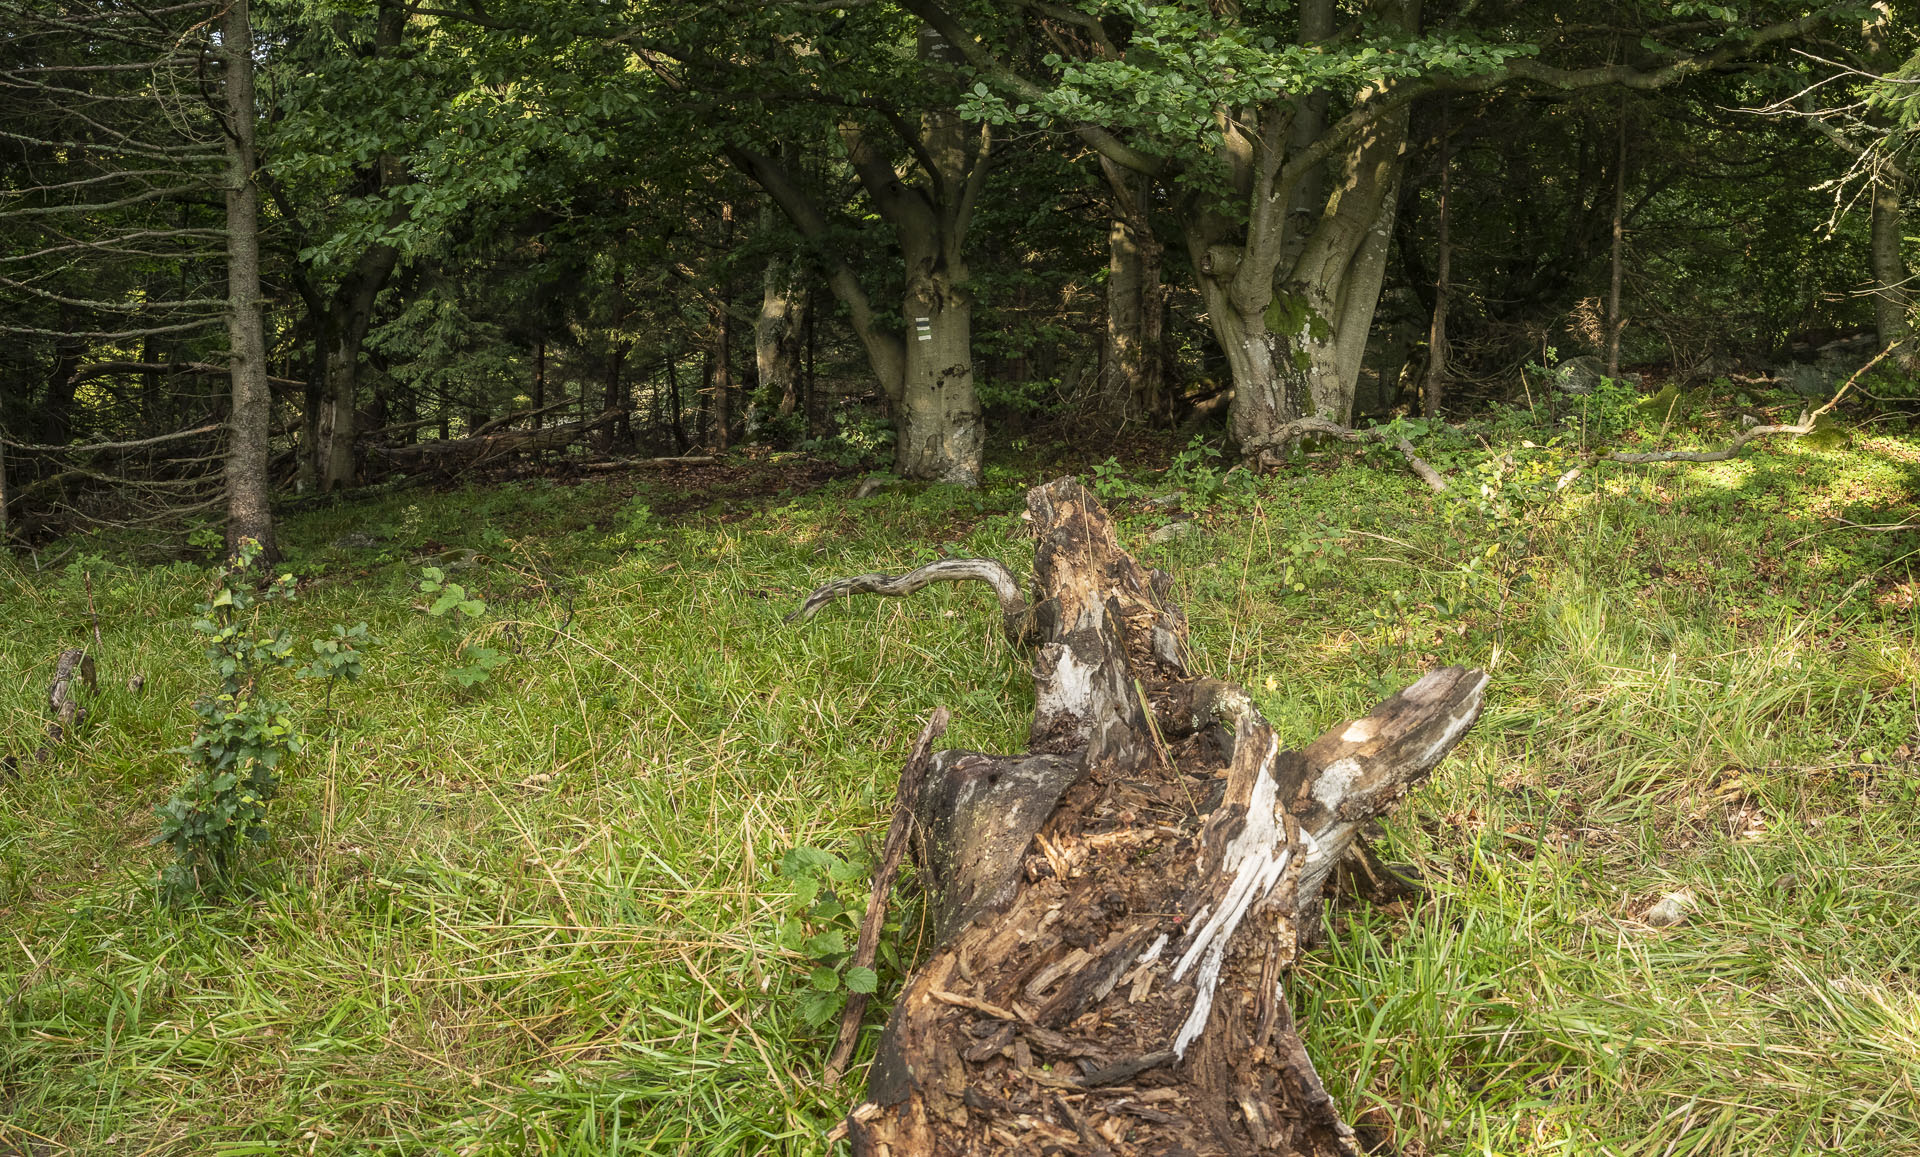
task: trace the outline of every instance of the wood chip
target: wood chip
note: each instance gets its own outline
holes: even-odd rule
[[[1024,995],[1031,1000],[1040,1000],[1047,989],[1062,977],[1077,971],[1095,958],[1084,949],[1077,948],[1059,960],[1041,969],[1024,988]]]
[[[980,999],[940,989],[933,989],[929,994],[933,999],[942,1003],[979,1012],[997,1019],[1010,1021],[1026,1019],[1009,1010]]]

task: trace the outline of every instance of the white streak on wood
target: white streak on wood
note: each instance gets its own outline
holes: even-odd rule
[[[1222,853],[1221,869],[1233,874],[1216,912],[1192,935],[1188,947],[1173,970],[1172,979],[1179,982],[1198,960],[1195,1003],[1174,1042],[1174,1051],[1180,1056],[1206,1025],[1226,948],[1244,915],[1271,890],[1284,871],[1292,854],[1276,810],[1278,786],[1271,772],[1279,751],[1277,737],[1270,736],[1268,749],[1256,777],[1241,830]]]
[[[1351,792],[1352,786],[1363,770],[1361,762],[1355,757],[1347,757],[1327,766],[1312,786],[1312,795],[1315,800],[1331,811],[1336,811]]]
[[[1342,742],[1357,743],[1365,743],[1374,737],[1376,728],[1371,719],[1364,718],[1352,722],[1341,736]]]
[[[1148,964],[1158,959],[1169,941],[1168,934],[1161,933],[1150,947],[1143,952],[1137,959],[1137,964]]]

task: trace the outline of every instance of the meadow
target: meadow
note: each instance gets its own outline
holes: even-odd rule
[[[210,553],[104,535],[0,563],[0,722],[18,766],[0,789],[0,1154],[814,1154],[859,1090],[862,1068],[834,1087],[820,1077],[832,1032],[804,1015],[814,957],[779,931],[797,903],[782,857],[804,846],[855,859],[879,842],[906,747],[934,707],[952,709],[948,746],[1020,750],[1033,700],[1026,664],[978,587],[837,604],[803,625],[782,619],[821,580],[970,553],[1031,569],[1022,493],[1063,466],[1035,450],[1004,455],[979,491],[899,484],[856,498],[857,476],[765,454],[703,467],[409,490],[292,512],[280,530],[299,596],[273,617],[303,639],[364,621],[376,639],[357,683],[288,685],[306,742],[272,808],[272,833],[231,896],[180,907],[156,902],[155,809],[180,781],[193,700],[211,685],[190,619],[216,575]],[[1435,456],[1455,485],[1435,496],[1390,460],[1329,449],[1274,477],[1227,473],[1203,447],[1151,462],[1079,463],[1142,558],[1173,573],[1203,670],[1244,683],[1290,741],[1304,741],[1443,663],[1485,666],[1494,679],[1477,728],[1380,834],[1382,853],[1419,870],[1428,895],[1384,908],[1345,903],[1287,984],[1319,1072],[1368,1145],[1398,1155],[1920,1153],[1920,621],[1915,532],[1897,529],[1920,480],[1920,439],[1896,432],[1776,444],[1724,463],[1567,468],[1569,448],[1517,418]],[[101,686],[76,737],[36,763],[54,657],[94,638]],[[487,603],[483,615],[432,616],[418,584],[431,566]],[[907,901],[866,1042],[921,935]],[[1685,922],[1656,928],[1647,910],[1675,892],[1692,899]]]

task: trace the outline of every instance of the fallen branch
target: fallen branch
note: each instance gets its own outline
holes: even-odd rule
[[[689,454],[687,455],[646,458],[620,458],[597,462],[579,463],[572,468],[585,472],[597,472],[636,467],[675,465],[709,465],[718,461],[715,455]]]
[[[1713,451],[1658,451],[1631,453],[1613,452],[1603,456],[1601,460],[1630,464],[1646,464],[1679,461],[1683,462],[1708,463],[1728,460],[1742,453],[1748,444],[1760,438],[1776,434],[1790,434],[1798,438],[1813,432],[1820,418],[1831,411],[1862,376],[1891,354],[1902,342],[1891,343],[1847,379],[1830,400],[1816,410],[1804,412],[1799,423],[1791,425],[1757,425],[1740,431],[1728,445]]]
[[[54,452],[70,454],[86,454],[137,450],[225,430],[225,423],[215,423],[194,428],[134,441],[82,443],[59,445],[47,445],[29,444],[6,441],[6,445],[15,450],[33,452]]]
[[[78,692],[83,687],[90,695],[96,688],[95,665],[90,653],[80,649],[70,649],[61,653],[57,661],[55,674],[48,693],[49,710],[53,717],[47,727],[48,740],[36,753],[35,762],[43,762],[52,757],[54,749],[67,739],[76,727],[85,720],[87,710],[79,701]]]
[[[625,411],[614,407],[592,419],[531,430],[509,430],[457,439],[420,442],[398,447],[370,447],[370,457],[387,467],[412,473],[425,469],[443,470],[470,469],[510,453],[557,449],[577,441],[593,430],[617,419]]]
[[[1444,478],[1429,464],[1420,458],[1409,441],[1402,436],[1390,436],[1382,430],[1360,430],[1315,417],[1305,417],[1285,424],[1272,434],[1261,439],[1249,447],[1264,464],[1270,465],[1285,457],[1287,449],[1304,437],[1314,435],[1333,438],[1350,443],[1374,443],[1391,446],[1401,454],[1415,474],[1436,493],[1443,492],[1449,487]]]
[[[574,399],[565,399],[559,402],[536,408],[507,414],[482,424],[471,431],[468,437],[472,438],[481,437],[495,432],[503,427],[510,426],[520,421],[539,416],[574,405]]]
[[[951,715],[945,707],[935,709],[916,742],[900,776],[896,793],[896,803],[850,965],[870,969],[876,957],[879,934],[883,926],[890,889],[906,852],[909,835],[914,824],[913,813],[933,742],[945,733]],[[860,1024],[870,997],[868,993],[850,993],[840,1020],[838,1037],[826,1067],[827,1083],[836,1083],[855,1049]]]
[[[894,597],[910,595],[932,584],[946,582],[981,581],[992,587],[1001,604],[1006,635],[1017,644],[1026,640],[1031,626],[1031,611],[1011,571],[997,560],[978,558],[953,558],[936,561],[899,576],[872,573],[840,579],[823,585],[810,594],[800,607],[786,617],[787,622],[812,618],[821,608],[837,599],[863,593]]]

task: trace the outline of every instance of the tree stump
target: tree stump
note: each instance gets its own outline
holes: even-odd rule
[[[1296,1032],[1281,981],[1317,911],[1322,885],[1367,821],[1389,810],[1465,733],[1480,713],[1485,674],[1453,668],[1433,672],[1357,721],[1337,726],[1301,751],[1286,750],[1242,688],[1189,671],[1186,618],[1171,599],[1171,576],[1144,568],[1117,544],[1112,521],[1091,493],[1070,479],[1033,489],[1027,497],[1037,541],[1032,602],[1004,565],[990,560],[947,560],[904,576],[865,575],[820,587],[794,618],[850,593],[908,594],[934,581],[981,580],[995,586],[1009,636],[1034,647],[1035,711],[1027,753],[1009,756],[950,750],[935,754],[914,802],[937,947],[905,983],[880,1042],[865,1098],[845,1122],[855,1153],[899,1157],[940,1154],[1356,1154],[1354,1135],[1333,1106]]]

